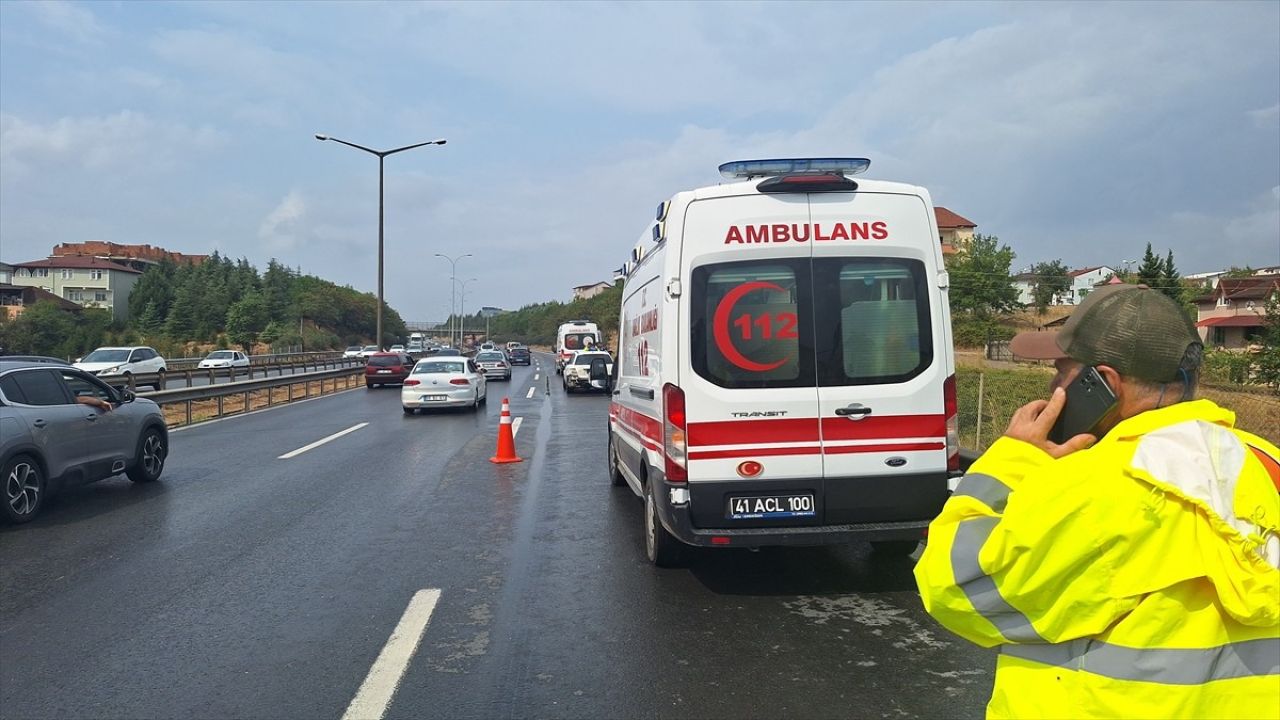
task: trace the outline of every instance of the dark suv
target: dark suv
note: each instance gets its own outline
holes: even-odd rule
[[[527,347],[520,346],[511,348],[508,352],[509,359],[512,365],[521,364],[527,366],[531,364],[531,353]]]
[[[370,354],[366,359],[365,379],[367,388],[372,389],[375,385],[396,384],[402,384],[411,372],[415,362],[411,357],[403,353],[382,352]]]
[[[0,517],[15,524],[33,520],[46,501],[64,487],[94,482],[124,472],[135,482],[155,482],[163,471],[168,449],[167,430],[162,413],[156,403],[113,388],[86,371],[45,361],[20,361],[0,357],[0,485],[3,489]]]

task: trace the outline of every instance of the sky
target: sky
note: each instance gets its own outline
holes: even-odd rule
[[[447,145],[409,150],[385,159],[385,298],[407,321],[437,321],[451,311],[450,263],[434,254],[455,256],[468,310],[570,299],[571,287],[612,279],[662,200],[681,190],[717,183],[722,161],[769,157],[856,156],[873,160],[868,177],[912,183],[1015,250],[1014,271],[1055,258],[1072,267],[1112,265],[1171,250],[1182,274],[1242,266],[1280,265],[1280,2],[1148,3],[500,3],[34,2],[0,1],[0,260],[11,263],[45,258],[56,243],[98,240],[244,257],[263,270],[269,259],[371,293],[377,282],[378,170],[375,156],[313,137],[318,132],[381,150],[447,137]]]

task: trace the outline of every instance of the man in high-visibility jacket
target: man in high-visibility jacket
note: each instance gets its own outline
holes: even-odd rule
[[[927,546],[914,572],[926,610],[949,630],[979,645],[999,648],[993,695],[986,710],[989,718],[1280,718],[1280,500],[1266,464],[1280,462],[1280,448],[1234,427],[1234,414],[1206,400],[1193,400],[1202,347],[1194,328],[1173,300],[1145,287],[1116,285],[1090,293],[1060,332],[1021,334],[1011,345],[1016,356],[1053,359],[1058,369],[1050,400],[1034,401],[1015,412],[1008,429],[969,470],[929,530]],[[1047,437],[1066,400],[1063,388],[1086,366],[1093,366],[1117,395],[1116,410],[1089,435],[1080,434],[1057,445]]]

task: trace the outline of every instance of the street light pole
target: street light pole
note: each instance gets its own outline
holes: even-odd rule
[[[456,276],[456,263],[463,258],[474,256],[470,253],[463,254],[453,258],[440,253],[434,253],[434,256],[440,257],[447,260],[451,263],[450,308],[451,318],[450,339],[451,343],[453,342],[454,330],[455,325],[459,325],[459,321],[453,317],[454,313],[454,304]]]
[[[357,144],[323,134],[317,133],[314,137],[320,141],[333,141],[375,155],[379,158],[379,199],[378,222],[378,270],[375,344],[381,349],[383,341],[384,269],[384,161],[386,156],[428,145],[445,145],[447,140],[443,138],[382,151],[376,150]]]
[[[465,300],[466,284],[478,280],[474,277],[463,281],[458,281],[461,287],[459,292],[460,304],[459,312],[460,316],[459,346],[461,347],[464,331],[465,333]]]

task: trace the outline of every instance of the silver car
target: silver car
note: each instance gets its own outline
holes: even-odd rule
[[[500,378],[504,380],[510,380],[512,376],[512,367],[503,351],[490,350],[478,353],[475,358],[476,365],[480,368],[487,378]]]
[[[152,401],[109,386],[90,373],[67,365],[0,359],[0,482],[3,486],[1,519],[20,524],[34,518],[49,498],[63,488],[98,481],[124,472],[133,482],[153,482],[161,476],[168,453],[167,429],[160,408]]]

